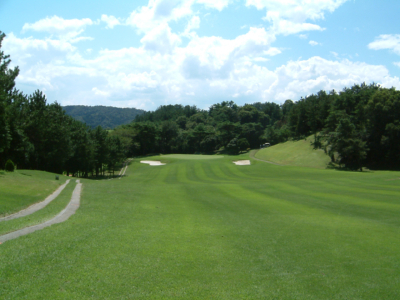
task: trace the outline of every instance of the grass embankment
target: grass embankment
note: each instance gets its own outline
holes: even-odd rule
[[[72,193],[76,185],[75,180],[71,180],[71,181],[60,194],[60,195],[51,202],[44,208],[30,215],[23,217],[6,221],[0,222],[0,235],[38,224],[44,223],[46,221],[51,219],[63,210],[67,205],[71,199]]]
[[[35,203],[43,200],[57,189],[61,185],[69,178],[60,175],[59,180],[55,180],[56,174],[41,171],[23,170],[17,170],[13,172],[0,172],[0,216],[11,214],[23,209]]]
[[[313,136],[309,136],[307,139],[303,139],[298,141],[290,141],[259,150],[254,157],[261,159],[277,163],[284,165],[289,165],[305,167],[322,168],[326,168],[331,160],[328,155],[326,155],[322,149],[314,150],[313,149],[310,143],[314,138]]]
[[[166,166],[150,166],[133,161],[122,180],[96,181],[85,180],[80,209],[68,221],[0,245],[0,298],[5,299],[238,299],[399,299],[400,262],[400,172],[347,172],[294,167],[281,167],[253,160],[251,166],[235,166],[231,160],[248,159],[248,154],[218,159],[180,159],[173,156],[149,157],[153,160],[170,161]]]

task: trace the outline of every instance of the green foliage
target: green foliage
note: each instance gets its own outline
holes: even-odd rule
[[[8,68],[10,61],[9,57],[0,50],[0,165],[4,166],[6,157],[12,160],[21,169],[31,169],[44,170],[59,173],[65,172],[86,177],[94,173],[98,175],[103,174],[106,167],[112,168],[116,163],[115,159],[121,161],[121,149],[115,150],[116,139],[119,139],[118,135],[107,143],[108,132],[101,128],[93,130],[81,122],[75,120],[66,114],[62,107],[57,103],[48,104],[45,96],[42,92],[37,90],[31,95],[27,96],[15,89],[15,80],[19,71],[17,67],[12,70]],[[110,160],[109,155],[117,153],[117,158]],[[0,33],[0,46],[5,35]]]
[[[13,160],[8,159],[5,165],[5,170],[9,172],[14,172],[15,168],[15,166],[13,162],[11,161]]]

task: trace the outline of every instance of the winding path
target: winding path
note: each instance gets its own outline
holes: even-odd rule
[[[65,208],[57,215],[53,218],[41,224],[36,225],[24,228],[4,235],[0,236],[0,243],[23,236],[28,234],[55,224],[63,222],[69,219],[69,217],[73,215],[80,206],[80,197],[82,185],[77,179],[77,184],[74,190],[72,195],[71,200]]]
[[[256,150],[252,150],[250,153],[250,157],[253,159],[264,162],[275,165],[281,166],[285,166],[285,165],[273,162],[260,159],[255,157],[255,154],[260,150],[258,149]]]
[[[20,211],[16,213],[3,217],[0,218],[0,222],[14,219],[26,216],[31,214],[45,207],[58,196],[70,181],[71,180],[67,180],[64,184],[60,186],[57,190],[50,195],[43,201],[32,205],[27,208]]]

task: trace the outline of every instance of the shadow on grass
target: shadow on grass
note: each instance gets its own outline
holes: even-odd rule
[[[28,174],[20,172],[19,174],[27,176],[33,176],[30,174]]]
[[[338,165],[338,164],[333,162],[329,162],[329,163],[326,168],[327,169],[335,170],[339,171],[354,172],[364,172],[373,173],[373,171],[367,168],[362,167],[362,171],[359,169],[356,170],[354,169],[347,168],[343,166]]]

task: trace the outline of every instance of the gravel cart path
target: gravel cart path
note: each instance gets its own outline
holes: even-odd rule
[[[273,162],[260,159],[255,157],[255,154],[260,150],[252,150],[250,153],[250,157],[253,159],[264,162],[269,163],[274,165],[283,166],[285,165]]]
[[[77,184],[74,190],[72,195],[71,200],[64,210],[63,210],[56,216],[52,219],[40,224],[24,228],[4,235],[0,236],[0,243],[23,236],[36,231],[55,224],[60,223],[65,221],[76,212],[80,205],[80,197],[82,185],[77,179]]]
[[[32,205],[27,208],[20,211],[16,213],[3,217],[0,218],[0,222],[14,219],[26,216],[31,214],[45,207],[58,196],[70,181],[71,180],[67,180],[64,184],[60,186],[57,190],[50,195],[43,201]]]

